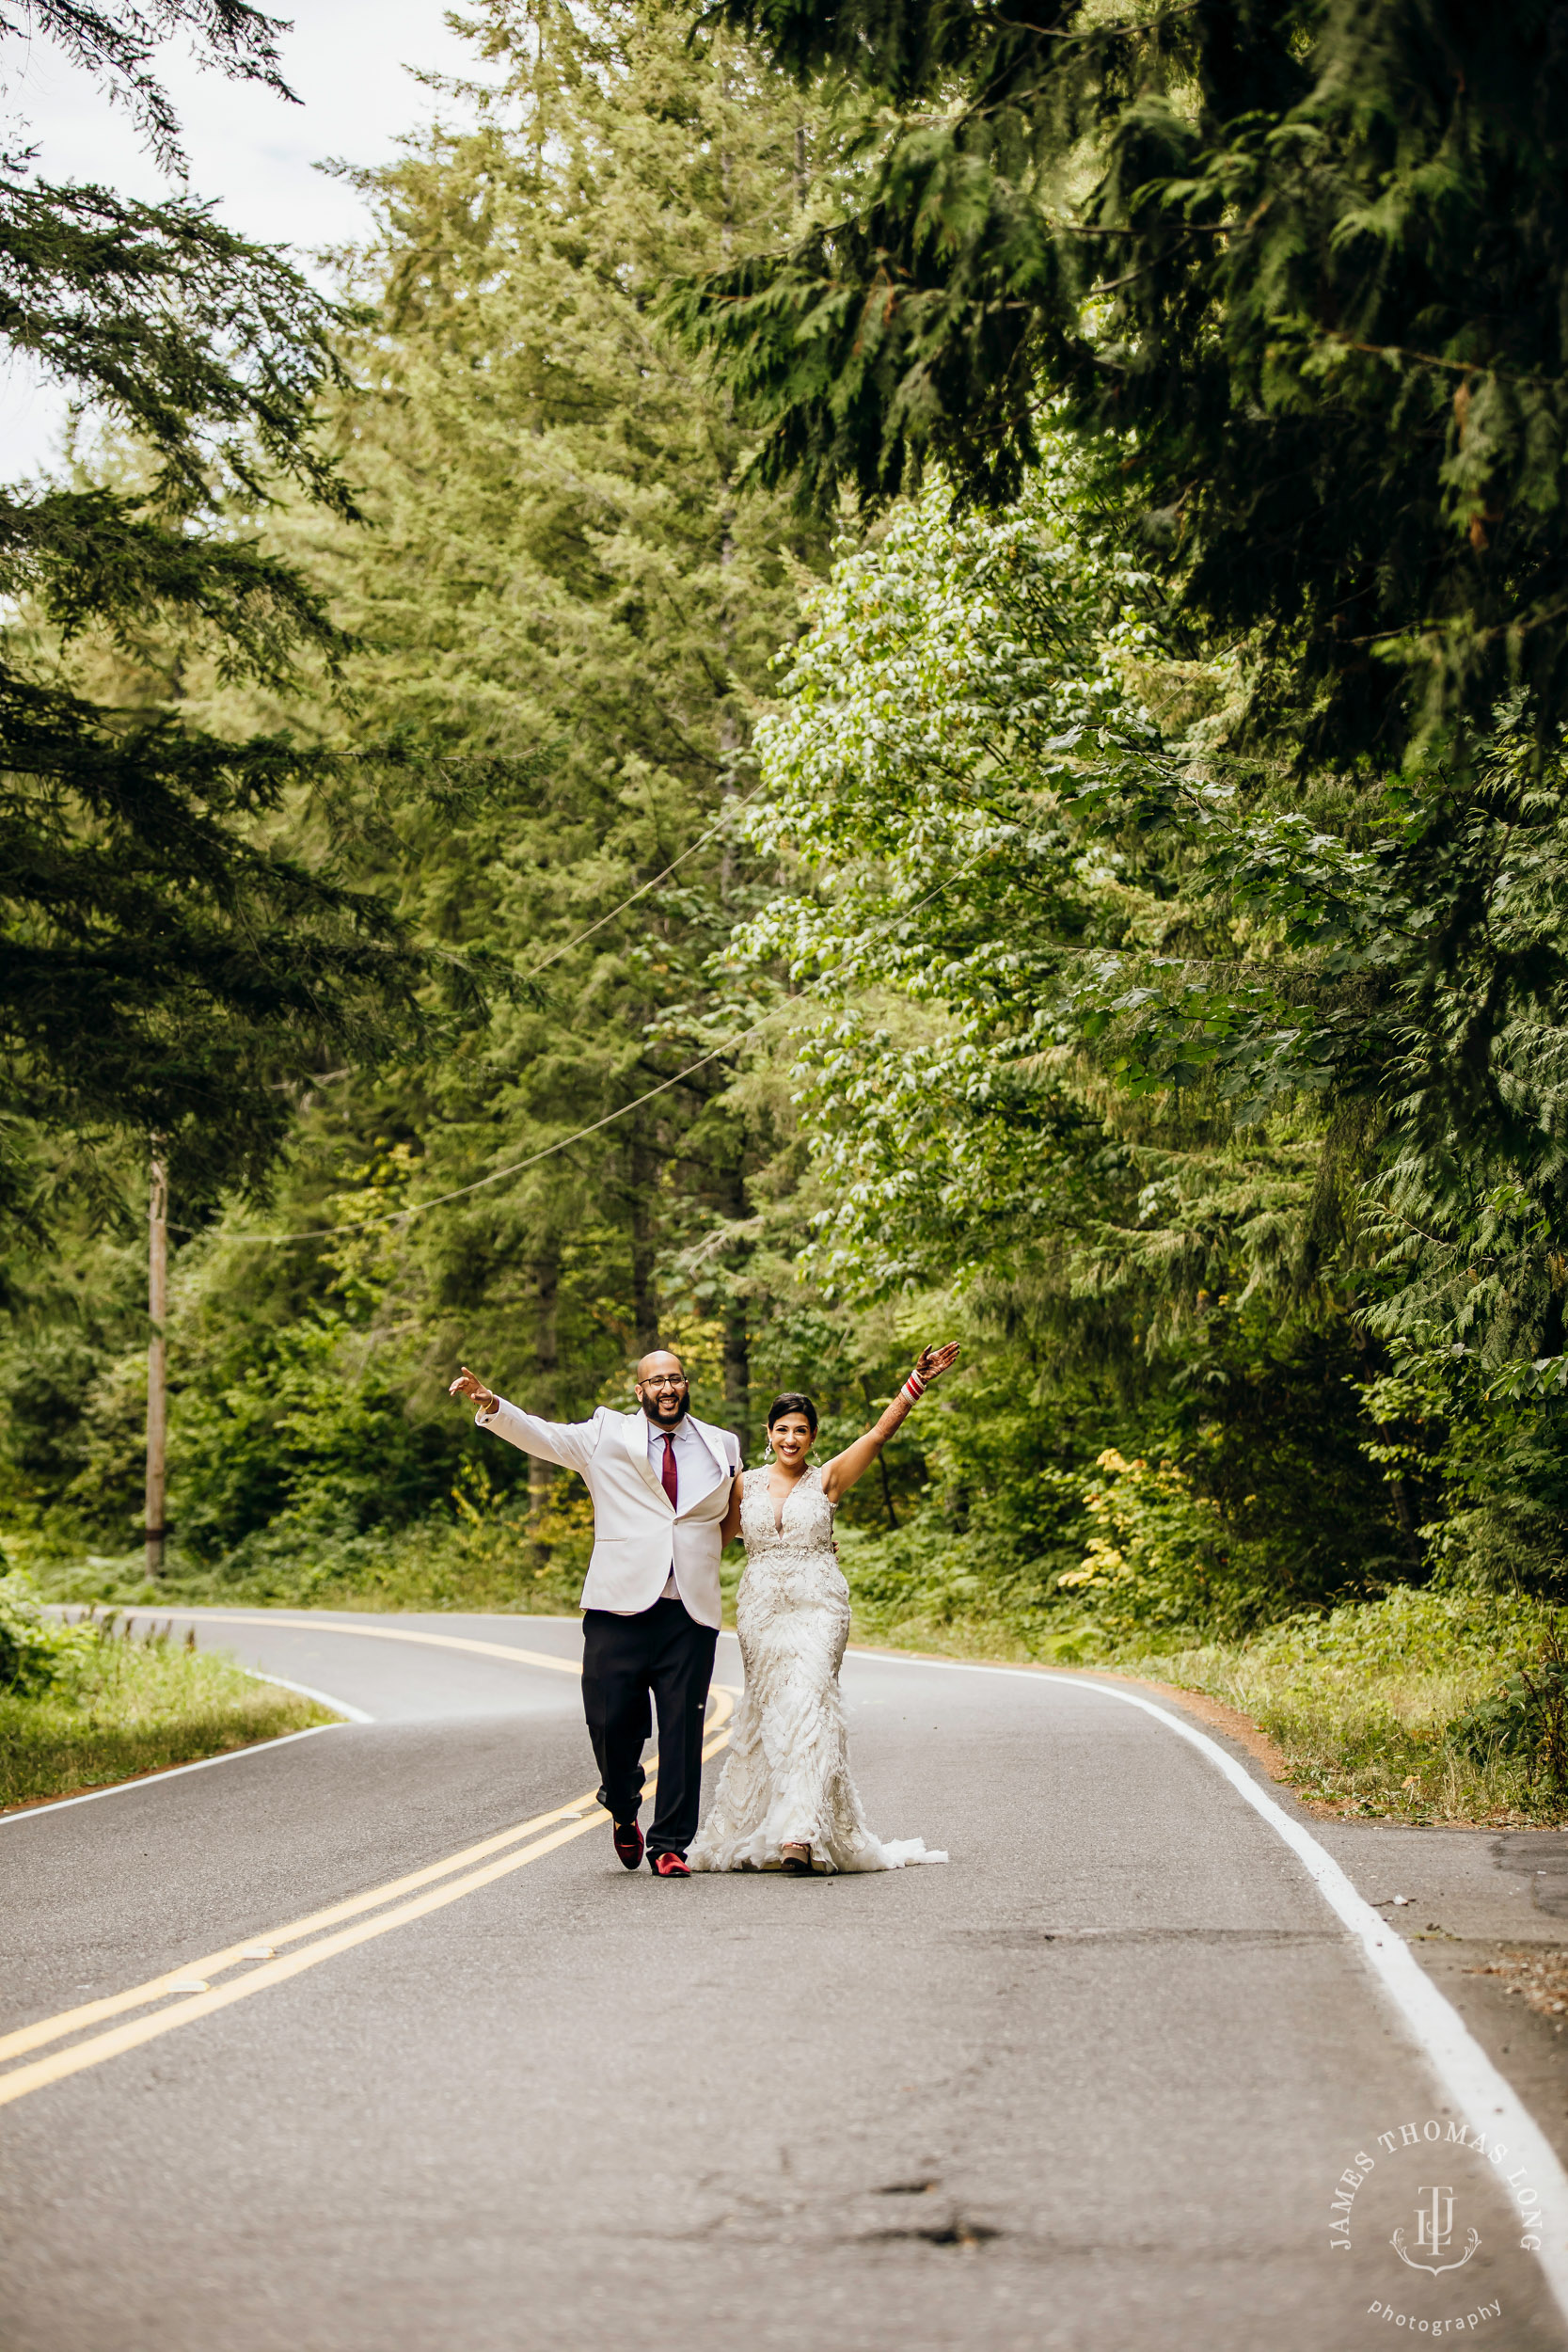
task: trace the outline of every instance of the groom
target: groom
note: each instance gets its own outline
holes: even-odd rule
[[[638,1411],[626,1415],[601,1406],[587,1422],[555,1423],[535,1417],[497,1396],[465,1366],[449,1391],[474,1399],[477,1423],[535,1456],[579,1472],[594,1498],[594,1543],[581,1598],[584,1614],[583,1693],[586,1718],[601,1779],[598,1800],[611,1815],[615,1851],[626,1868],[637,1869],[645,1851],[638,1817],[644,1779],[641,1753],[652,1728],[650,1696],[657,1708],[658,1743],[657,1806],[646,1847],[649,1865],[660,1878],[690,1876],[685,1857],[698,1822],[705,1713],[721,1617],[721,1533],[741,1461],[735,1434],[693,1419],[683,1364],[672,1352],[655,1351],[637,1366]]]

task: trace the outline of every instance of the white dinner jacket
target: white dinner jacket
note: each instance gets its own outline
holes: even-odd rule
[[[740,1466],[738,1442],[733,1432],[705,1424],[689,1414],[687,1423],[713,1454],[721,1472],[719,1484],[677,1515],[648,1455],[649,1422],[641,1410],[627,1414],[600,1407],[587,1422],[548,1422],[499,1398],[494,1414],[476,1413],[476,1422],[529,1454],[580,1473],[594,1503],[594,1543],[579,1605],[624,1613],[643,1612],[658,1598],[673,1569],[681,1600],[696,1622],[717,1629],[721,1626],[721,1528],[730,1499],[730,1480]]]

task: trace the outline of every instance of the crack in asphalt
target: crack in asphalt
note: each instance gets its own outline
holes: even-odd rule
[[[1255,1928],[1162,1927],[1154,1926],[1108,1929],[1082,1928],[1033,1929],[1026,1928],[958,1929],[949,1931],[952,1941],[991,1948],[1032,1949],[1047,1944],[1140,1945],[1180,1943],[1234,1947],[1241,1946],[1276,1947],[1342,1943],[1344,1937],[1336,1931]]]

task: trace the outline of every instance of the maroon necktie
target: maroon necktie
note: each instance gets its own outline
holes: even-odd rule
[[[665,1451],[660,1472],[662,1485],[673,1510],[678,1509],[678,1470],[674,1450],[674,1439],[671,1434],[662,1432]]]

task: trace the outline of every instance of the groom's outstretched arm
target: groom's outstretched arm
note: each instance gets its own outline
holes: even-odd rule
[[[579,1472],[585,1471],[593,1453],[595,1431],[594,1422],[559,1423],[530,1414],[502,1398],[498,1397],[494,1413],[476,1412],[476,1424],[490,1430],[526,1453]]]
[[[562,1423],[532,1416],[489,1390],[465,1366],[448,1392],[472,1398],[476,1405],[476,1424],[508,1440],[526,1453],[580,1473],[585,1471],[594,1449],[595,1431],[594,1422]]]

